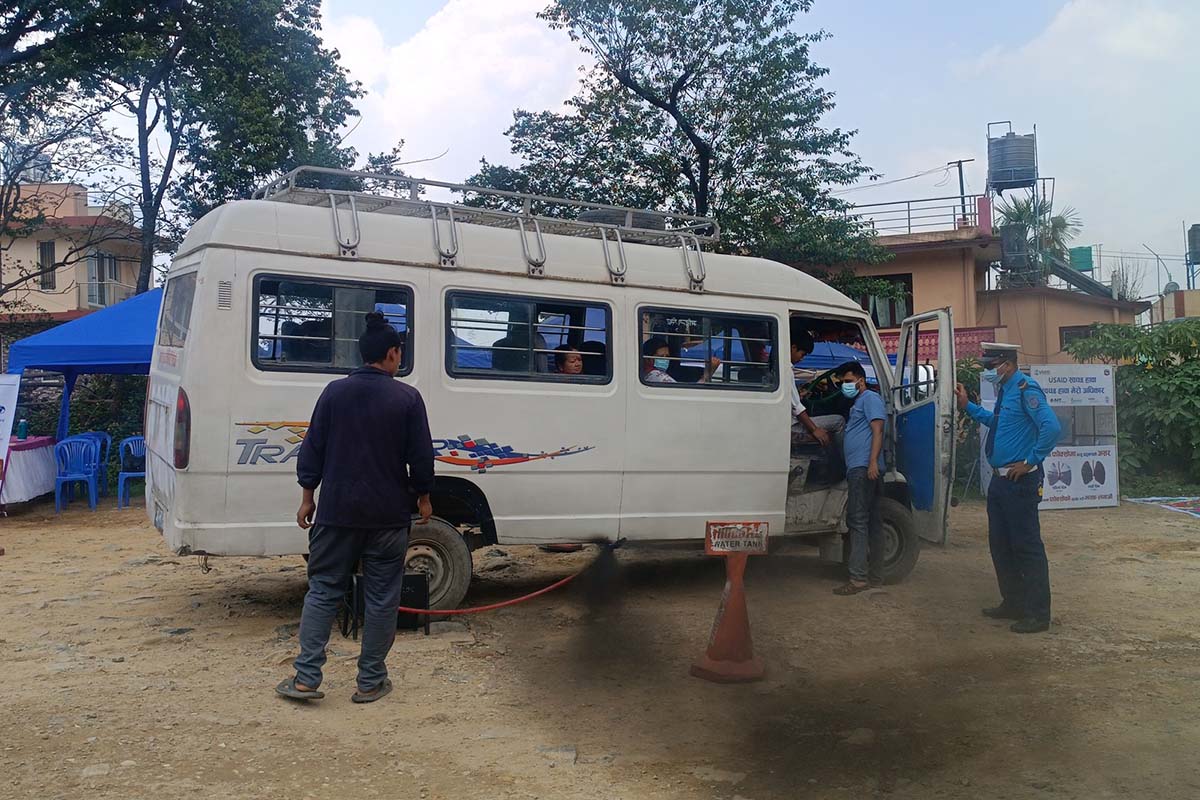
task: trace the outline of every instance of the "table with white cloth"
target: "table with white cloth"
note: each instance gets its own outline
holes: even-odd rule
[[[4,468],[2,491],[0,491],[0,505],[25,502],[54,491],[57,472],[54,446],[57,440],[50,436],[32,436],[22,440],[14,438],[10,441],[9,456]]]

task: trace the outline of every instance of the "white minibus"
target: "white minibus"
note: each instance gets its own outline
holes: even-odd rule
[[[366,312],[381,310],[406,338],[399,379],[419,389],[428,408],[437,462],[433,523],[413,529],[408,567],[428,574],[432,608],[450,608],[462,601],[471,578],[471,550],[491,544],[541,544],[623,539],[631,543],[702,543],[708,521],[765,521],[773,541],[792,536],[820,546],[823,557],[842,558],[847,488],[837,460],[819,446],[792,445],[791,381],[800,381],[812,414],[847,412],[824,352],[854,352],[889,408],[883,517],[887,541],[886,580],[900,580],[915,566],[921,540],[945,542],[954,452],[954,364],[952,322],[948,308],[905,319],[893,368],[869,317],[857,303],[797,269],[767,260],[704,251],[717,232],[711,219],[620,208],[422,180],[309,167],[293,171],[244,199],[217,208],[192,225],[168,272],[148,390],[146,426],[149,515],[175,553],[220,556],[304,554],[308,537],[294,522],[300,496],[294,466],[315,400],[325,385],[359,365],[357,342]],[[788,336],[799,328],[817,340],[812,356],[792,371]],[[938,342],[935,369],[920,370],[918,343]]]

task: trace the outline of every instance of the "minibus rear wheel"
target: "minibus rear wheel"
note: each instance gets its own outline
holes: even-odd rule
[[[445,610],[457,608],[466,595],[472,575],[472,560],[470,551],[463,537],[454,526],[442,519],[435,517],[425,524],[412,524],[406,560],[406,571],[426,573],[429,584],[429,600],[431,609]]]

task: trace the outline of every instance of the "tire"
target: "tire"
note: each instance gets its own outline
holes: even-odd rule
[[[426,573],[429,581],[429,603],[431,609],[443,610],[454,609],[462,602],[468,590],[472,575],[472,560],[469,548],[458,530],[444,520],[434,517],[425,525],[413,524],[410,534],[405,571]]]
[[[920,541],[910,509],[905,505],[895,500],[885,497],[880,499],[880,512],[885,541],[884,583],[889,584],[898,583],[908,576],[917,563],[920,551]]]

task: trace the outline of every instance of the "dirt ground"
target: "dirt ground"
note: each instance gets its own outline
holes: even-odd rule
[[[356,644],[334,633],[323,703],[301,706],[275,697],[271,687],[288,673],[305,581],[300,558],[215,561],[212,573],[169,553],[140,511],[72,509],[60,518],[38,505],[0,523],[0,636],[4,681],[0,697],[0,797],[9,798],[637,798],[1137,798],[1200,797],[1200,608],[1200,523],[1184,515],[1138,505],[1043,514],[1052,572],[1055,626],[1050,634],[1020,637],[978,615],[995,598],[981,503],[955,508],[952,544],[926,550],[906,583],[849,599],[831,595],[839,574],[808,551],[753,560],[747,580],[756,647],[769,664],[768,680],[748,686],[717,686],[689,677],[687,668],[706,642],[724,576],[719,561],[692,554],[621,551],[619,605],[589,613],[582,585],[432,636],[403,632],[388,662],[399,691],[373,706],[352,706]],[[548,555],[526,547],[478,551],[470,605],[527,592],[579,568],[591,555]]]

